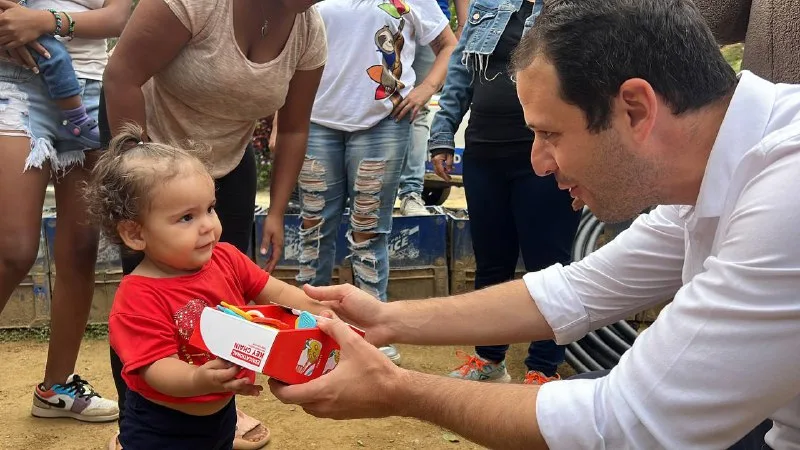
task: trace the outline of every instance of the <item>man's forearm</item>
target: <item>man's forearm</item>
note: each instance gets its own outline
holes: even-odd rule
[[[446,298],[392,302],[387,305],[387,315],[390,319],[395,342],[426,345],[493,345],[553,339],[553,331],[544,319],[522,280],[516,280],[510,282],[465,294]]]
[[[514,449],[547,449],[546,444],[539,429],[536,414],[536,403],[539,386],[492,384],[461,380],[409,371],[405,371],[400,382],[390,395],[397,396],[393,404],[402,405],[401,415],[421,419],[449,429],[481,445],[491,448]]]

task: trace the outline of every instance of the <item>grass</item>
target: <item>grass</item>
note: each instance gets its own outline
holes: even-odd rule
[[[744,45],[740,43],[736,44],[725,46],[721,49],[723,56],[725,59],[737,73],[741,70],[741,66],[743,53],[744,49]]]
[[[50,335],[50,330],[49,326],[42,326],[31,328],[14,328],[0,329],[0,343],[25,341],[48,342]],[[103,340],[107,339],[108,333],[108,326],[105,324],[88,324],[83,339],[92,339]]]

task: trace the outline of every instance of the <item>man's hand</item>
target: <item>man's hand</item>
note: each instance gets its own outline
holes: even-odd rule
[[[336,368],[326,375],[306,383],[297,385],[286,385],[274,379],[269,379],[269,386],[272,393],[283,403],[299,405],[309,414],[322,418],[346,419],[386,417],[397,413],[397,404],[390,395],[404,382],[404,370],[397,367],[379,350],[365,341],[346,324],[326,310],[318,323],[321,330],[337,341],[341,349],[341,358]]]
[[[231,392],[238,395],[258,396],[263,389],[263,386],[251,384],[248,378],[236,378],[241,369],[240,367],[220,359],[214,359],[201,366],[196,368],[193,375],[192,381],[199,392],[214,393]]]
[[[388,305],[363,291],[349,284],[343,284],[326,287],[316,287],[308,285],[303,286],[305,293],[310,297],[321,302],[324,307],[329,308],[346,321],[365,331],[365,339],[374,345],[379,346],[391,343],[393,338],[393,331],[390,327],[390,319],[387,309]]]

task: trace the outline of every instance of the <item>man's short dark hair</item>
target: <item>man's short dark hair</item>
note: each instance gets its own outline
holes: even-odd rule
[[[737,81],[735,73],[724,59],[705,21],[691,0],[545,0],[544,9],[531,30],[522,39],[513,56],[511,70],[515,73],[527,68],[539,54],[555,66],[560,82],[560,95],[568,103],[580,107],[585,113],[590,131],[598,132],[610,127],[611,101],[617,94],[622,83],[631,78],[646,79],[676,115],[701,108],[732,93]]]

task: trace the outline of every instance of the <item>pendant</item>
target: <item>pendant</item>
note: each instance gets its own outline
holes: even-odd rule
[[[265,20],[261,28],[261,38],[264,38],[266,34],[267,30],[268,21],[266,20]]]

